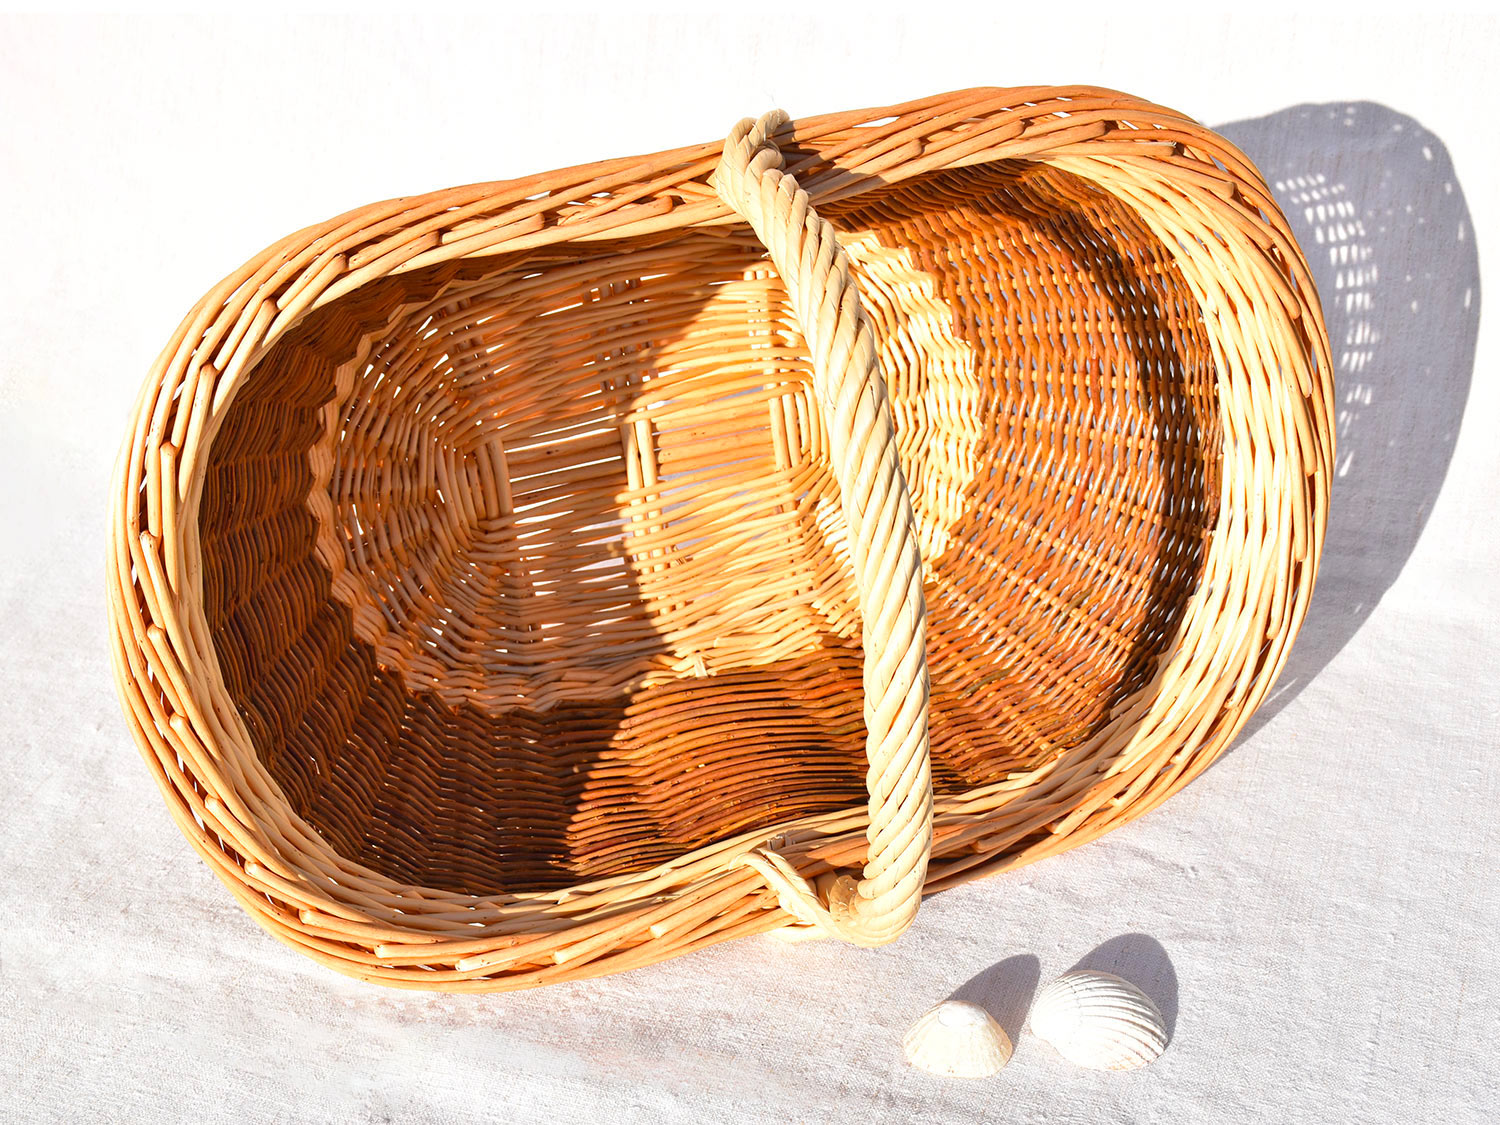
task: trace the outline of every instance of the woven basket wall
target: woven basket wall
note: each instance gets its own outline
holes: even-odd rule
[[[1307,606],[1323,533],[1332,450],[1329,346],[1307,267],[1263,181],[1235,148],[1180,114],[1106,90],[970,90],[883,109],[741,126],[723,142],[374,205],[289,236],[225,279],[187,316],[145,384],[121,459],[113,498],[109,608],[125,714],[179,826],[257,922],[334,969],[390,985],[467,990],[511,988],[614,971],[778,926],[875,945],[905,928],[921,894],[1063,851],[1152,808],[1206,767],[1269,691]]]

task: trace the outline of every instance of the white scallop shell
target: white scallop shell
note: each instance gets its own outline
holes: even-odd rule
[[[1166,1047],[1168,1039],[1165,1022],[1158,1008],[1138,987],[1112,974],[1083,970],[1066,973],[1041,992],[1032,1009],[1029,1025],[1033,1033],[1075,1064],[1092,1069],[1125,1070],[1146,1065],[1158,1057]]]
[[[916,1067],[941,1076],[968,1078],[980,1078],[992,1075],[1006,1065],[1012,1055],[1012,1044],[1003,1029],[982,1007],[962,1001],[948,1000],[935,1006],[917,1020],[907,1032],[903,1041],[906,1058]]]

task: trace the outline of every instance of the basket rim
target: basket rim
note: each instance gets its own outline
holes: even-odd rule
[[[590,880],[559,891],[476,896],[403,885],[340,856],[295,813],[260,761],[225,687],[203,613],[197,513],[209,449],[243,382],[264,355],[311,312],[376,279],[461,258],[491,258],[567,241],[602,241],[738,222],[707,184],[723,145],[713,142],[369,204],[282,238],[222,280],[188,314],[146,379],[117,465],[111,498],[109,606],[115,674],[127,719],[183,833],[265,928],[339,970],[412,987],[509,987],[653,961],[704,943],[785,924],[753,872],[729,870],[726,860],[775,834],[783,852],[813,873],[857,861],[867,814],[863,807],[810,816],[712,844],[645,871]],[[1203,571],[1153,677],[1090,740],[1008,780],[935,799],[932,890],[1072,847],[1160,803],[1225,747],[1278,675],[1310,597],[1325,525],[1333,443],[1331,359],[1311,274],[1267,186],[1239,150],[1184,115],[1108,89],[1076,87],[974,88],[893,105],[795,120],[788,166],[818,205],[929,172],[1006,159],[1041,160],[1090,180],[1134,208],[1181,266],[1210,317],[1225,416],[1223,498]],[[1067,816],[1026,814],[1019,793],[1078,790]],[[990,847],[997,836],[1037,838],[1009,855]],[[619,953],[610,944],[622,929],[651,935]],[[1212,330],[1229,324],[1248,358]],[[435,973],[415,967],[439,961],[455,966]],[[729,903],[744,907],[714,929]],[[1104,771],[1096,754],[1115,747]]]

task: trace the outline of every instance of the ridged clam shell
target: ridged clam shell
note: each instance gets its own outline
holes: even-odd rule
[[[983,1008],[966,1002],[949,1000],[935,1006],[917,1020],[904,1036],[903,1045],[907,1059],[915,1066],[936,1075],[965,1078],[981,1078],[994,1074],[1006,1065],[1012,1055],[1012,1044],[1003,1029]]]
[[[1030,1019],[1031,1031],[1074,1064],[1093,1069],[1124,1070],[1144,1066],[1160,1056],[1168,1041],[1165,1022],[1156,1005],[1136,986],[1113,974],[1081,970],[1064,974],[1042,991],[1033,1007]]]

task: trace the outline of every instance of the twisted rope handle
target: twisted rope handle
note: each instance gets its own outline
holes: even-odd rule
[[[932,844],[932,796],[927,726],[929,685],[926,663],[926,616],[915,518],[899,462],[887,390],[876,363],[875,341],[850,272],[849,260],[832,226],[814,212],[807,194],[784,169],[784,159],[770,136],[790,119],[779,110],[734,126],[711,182],[722,200],[749,223],[778,270],[812,357],[815,389],[822,409],[848,527],[863,623],[864,661],[863,676],[869,806],[868,853],[862,880],[840,875],[828,890],[827,900],[781,856],[764,846],[741,857],[776,890],[781,907],[807,926],[858,945],[875,947],[895,939],[912,922],[918,908]]]

